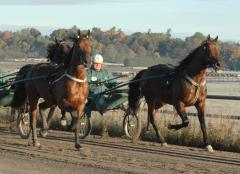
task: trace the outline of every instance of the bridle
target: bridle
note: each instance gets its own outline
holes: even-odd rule
[[[211,51],[210,50],[208,45],[209,43],[209,41],[205,41],[202,45],[203,48],[206,54],[207,60],[206,65],[207,63],[207,67],[211,67],[215,69],[216,71],[217,69],[217,68],[219,65],[218,61],[215,56],[213,56]],[[211,43],[214,44],[216,43]]]
[[[87,61],[84,54],[80,49],[79,51],[80,48],[78,46],[81,39],[90,39],[86,37],[79,37],[77,38],[78,40],[73,44],[77,44],[72,47],[75,48],[73,47],[77,45],[77,47],[75,51],[77,51],[77,55],[76,55],[79,59],[80,60],[74,63],[76,65],[80,65],[80,64],[84,66],[85,67],[87,67]]]

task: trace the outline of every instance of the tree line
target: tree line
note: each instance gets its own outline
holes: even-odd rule
[[[173,38],[171,34],[171,29],[169,29],[165,32],[159,33],[155,33],[150,30],[142,33],[138,32],[129,35],[120,29],[113,27],[106,31],[102,31],[100,28],[94,27],[91,31],[91,37],[93,44],[93,54],[98,53],[102,54],[107,62],[118,63],[123,63],[127,66],[150,66],[155,64],[164,63],[175,64],[185,57],[194,49],[200,45],[203,40],[207,37],[200,32],[193,33],[193,35],[184,39],[177,38]],[[46,57],[48,44],[54,42],[55,38],[68,40],[67,38],[71,37],[77,33],[77,27],[75,26],[69,29],[59,29],[55,30],[49,35],[42,35],[41,32],[34,28],[26,28],[16,32],[4,31],[0,31],[0,60],[5,60],[9,58],[33,58]],[[239,43],[231,42],[225,42],[219,41],[221,48],[221,58],[222,58],[226,69],[231,70],[240,70],[240,47]]]

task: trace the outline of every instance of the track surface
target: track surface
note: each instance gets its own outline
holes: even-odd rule
[[[30,145],[31,140],[26,140],[20,139],[16,133],[10,133],[6,128],[0,128],[0,174],[12,174],[31,173],[35,174],[46,173],[89,173],[87,174],[103,173],[186,173],[240,173],[240,153],[233,153],[217,151],[213,153],[208,153],[202,149],[168,145],[168,147],[161,147],[158,143],[146,142],[141,141],[134,143],[123,138],[104,138],[97,136],[90,136],[85,140],[81,141],[82,143],[83,149],[79,151],[74,150],[74,134],[70,132],[56,131],[50,131],[48,138],[39,138],[42,146],[39,148],[35,148]]]

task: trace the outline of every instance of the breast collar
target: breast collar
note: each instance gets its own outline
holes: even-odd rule
[[[192,103],[195,104],[199,96],[200,90],[200,88],[206,86],[206,80],[205,80],[200,84],[199,84],[192,79],[192,78],[185,74],[184,77],[188,82],[197,88],[196,91],[195,96]]]

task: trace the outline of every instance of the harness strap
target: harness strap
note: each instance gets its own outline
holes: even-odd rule
[[[80,83],[84,83],[88,80],[86,78],[82,80],[82,79],[75,78],[75,77],[70,75],[65,72],[65,74],[64,75],[68,77],[70,79]]]
[[[52,85],[59,81],[60,80],[66,75],[64,74],[52,82]]]
[[[195,104],[199,96],[200,90],[200,88],[205,86],[206,84],[206,80],[205,80],[200,84],[197,83],[191,78],[187,75],[184,75],[184,78],[188,81],[194,86],[197,88],[196,91],[195,96],[193,100],[193,104]]]
[[[52,84],[56,83],[57,82],[63,78],[65,76],[72,80],[73,80],[80,83],[84,83],[88,80],[86,78],[82,80],[83,79],[79,79],[72,76],[66,72],[64,74],[52,82]]]

